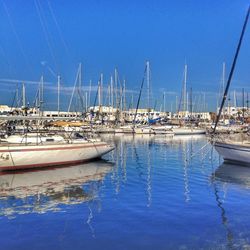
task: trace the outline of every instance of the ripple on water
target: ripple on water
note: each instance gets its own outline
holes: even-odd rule
[[[153,136],[108,135],[101,138],[117,146],[115,150],[105,157],[106,161],[100,161],[78,166],[17,174],[1,176],[0,183],[5,189],[0,190],[0,224],[1,242],[3,249],[25,248],[36,249],[83,249],[212,249],[249,248],[250,226],[249,216],[250,206],[250,170],[221,163],[217,154],[211,147],[204,136],[179,136],[175,137]]]

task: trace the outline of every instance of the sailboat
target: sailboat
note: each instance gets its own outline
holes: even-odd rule
[[[242,142],[229,140],[228,138],[221,140],[214,138],[212,138],[212,143],[214,146],[217,152],[222,156],[225,161],[232,163],[237,163],[245,165],[250,166],[250,139],[249,134]],[[217,126],[223,109],[227,96],[234,70],[237,60],[241,45],[244,35],[250,12],[250,5],[248,9],[248,10],[243,27],[234,58],[229,76],[227,82],[219,112],[217,116],[216,122],[214,127],[213,130],[213,135],[215,135],[216,128]]]
[[[206,134],[206,130],[201,128],[198,128],[192,124],[189,126],[185,125],[183,126],[173,127],[173,131],[174,135],[193,135]],[[182,96],[179,104],[178,117],[179,120],[180,107],[182,103],[182,109],[181,113],[182,113],[184,119],[188,112],[187,105],[188,107],[187,100],[187,64],[185,64],[184,69],[184,78],[183,85]],[[192,106],[191,108],[191,114],[192,112]]]
[[[250,141],[246,141],[238,142],[226,140],[222,141],[221,142],[217,140],[213,144],[216,150],[223,158],[225,162],[237,163],[250,166]]]
[[[38,134],[28,134],[11,136],[0,143],[0,170],[11,170],[33,168],[53,166],[74,164],[78,164],[84,162],[99,158],[105,154],[106,154],[114,149],[114,147],[97,139],[76,138],[76,139],[65,138],[60,136],[49,136]]]

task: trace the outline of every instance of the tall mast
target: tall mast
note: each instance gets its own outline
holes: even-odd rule
[[[244,99],[245,94],[244,91],[244,87],[242,90],[242,107],[243,117],[243,121],[244,123],[245,111],[244,107],[245,105],[245,99],[244,101],[245,97]]]
[[[100,80],[100,104],[102,107],[103,103],[103,73],[101,73]]]
[[[79,91],[81,94],[80,90],[81,92],[82,84],[82,63],[79,63]]]
[[[25,85],[23,82],[22,87],[22,105],[25,109],[26,105],[26,92]]]
[[[101,94],[100,91],[101,93],[100,88],[100,84],[101,86],[100,81],[98,81],[98,105],[100,109],[101,101]]]
[[[247,108],[247,113],[249,117],[249,100],[248,91],[247,94],[247,102],[246,100]]]
[[[87,112],[88,108],[88,93],[86,90],[85,95],[85,112]]]
[[[225,62],[223,62],[222,69],[222,97],[223,99],[223,95],[225,88],[225,78],[226,66]],[[224,107],[222,111],[223,119],[225,122],[225,109]]]
[[[19,106],[19,91],[18,84],[16,84],[16,104],[18,108]]]
[[[166,112],[166,93],[164,90],[163,95],[163,112]]]
[[[78,107],[80,112],[83,108],[84,103],[83,105],[84,92],[83,94],[82,89],[82,63],[79,63],[78,72],[78,94],[79,96],[77,100],[78,100],[77,103],[79,103]]]
[[[193,115],[193,103],[192,90],[192,86],[190,89],[190,107],[191,119]]]
[[[124,78],[123,85],[123,108],[125,112],[126,109],[126,81]]]
[[[118,96],[120,96],[119,101],[120,110],[122,113],[123,107],[123,89],[121,83],[120,85],[120,89],[119,87],[120,91],[120,95]]]
[[[42,111],[43,101],[43,95],[44,83],[44,79],[43,74],[40,79],[39,86],[39,105],[38,103],[39,107],[39,111]]]
[[[149,61],[146,61],[146,67],[147,71],[146,71],[147,87],[147,105],[148,111],[149,113],[150,105],[150,66]]]
[[[235,109],[237,105],[236,95],[236,91],[234,89],[234,105]]]
[[[231,82],[231,81],[234,71],[238,56],[241,46],[244,35],[248,21],[250,12],[250,7],[249,5],[246,17],[244,23],[239,40],[237,47],[232,64],[231,68],[227,82],[227,84],[224,92],[222,101],[219,112],[216,119],[215,125],[213,130],[213,134],[215,133],[217,125],[219,121],[222,110],[224,106],[225,100],[226,102],[227,95]]]
[[[108,105],[110,109],[111,103],[111,84],[108,84]]]
[[[222,77],[222,94],[224,92],[225,86],[225,74],[226,66],[225,62],[223,62],[223,66]]]
[[[91,102],[90,104],[91,98],[91,90],[92,86],[92,82],[90,79],[89,88],[89,94],[88,101],[89,105],[88,105],[90,108]]]
[[[111,96],[111,103],[113,109],[114,107],[114,99],[113,92],[114,88],[113,83],[113,78],[111,74],[110,83],[110,88],[111,92],[110,90],[111,94],[110,92]]]
[[[57,80],[57,108],[58,114],[59,116],[60,108],[60,75],[58,75]]]
[[[183,98],[184,96],[183,101],[183,111],[185,112],[187,108],[186,105],[186,98],[187,98],[186,94],[187,90],[186,91],[187,87],[187,64],[185,64],[184,71],[184,79],[183,94]]]
[[[115,77],[114,75],[115,79],[115,98],[116,108],[118,108],[118,75],[117,68],[115,68]]]

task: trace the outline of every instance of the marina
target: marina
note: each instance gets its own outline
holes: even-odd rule
[[[2,0],[0,4],[0,222],[0,249],[8,250],[79,249],[137,250],[166,249],[250,249],[250,166],[249,49],[249,32],[250,4],[245,0],[241,2],[224,0],[219,3],[208,1],[146,2],[98,1],[34,0],[26,2]]]
[[[0,195],[0,202],[1,244],[4,249],[15,249],[23,245],[33,249],[56,248],[61,245],[66,249],[98,248],[101,241],[103,248],[114,249],[120,248],[125,249],[133,248],[142,249],[146,248],[169,249],[183,248],[188,249],[210,249],[249,248],[248,236],[250,228],[248,217],[249,205],[249,184],[250,168],[225,164],[208,143],[206,148],[201,149],[207,142],[206,136],[201,135],[168,137],[164,138],[155,136],[143,135],[128,136],[124,135],[106,135],[101,138],[108,142],[112,142],[116,145],[115,150],[105,157],[105,161],[99,161],[76,166],[34,171],[2,173],[0,177],[1,190]],[[32,232],[33,237],[27,237]],[[194,154],[199,150],[199,154]]]

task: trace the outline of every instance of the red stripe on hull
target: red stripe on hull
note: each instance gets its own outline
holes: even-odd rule
[[[23,149],[14,149],[0,150],[0,153],[7,152],[22,152],[39,151],[43,151],[60,150],[67,150],[71,149],[88,148],[93,148],[107,146],[107,144],[102,144],[96,145],[92,144],[94,145],[77,146],[71,147],[70,146],[66,147],[62,147],[46,148],[39,148]]]
[[[97,158],[93,158],[81,160],[72,161],[56,162],[47,163],[35,164],[26,165],[12,166],[8,166],[0,167],[0,170],[4,170],[2,171],[9,170],[28,169],[34,168],[38,168],[54,166],[60,166],[75,165],[80,164],[85,162],[89,162],[96,159],[101,158],[99,157],[95,157]]]

